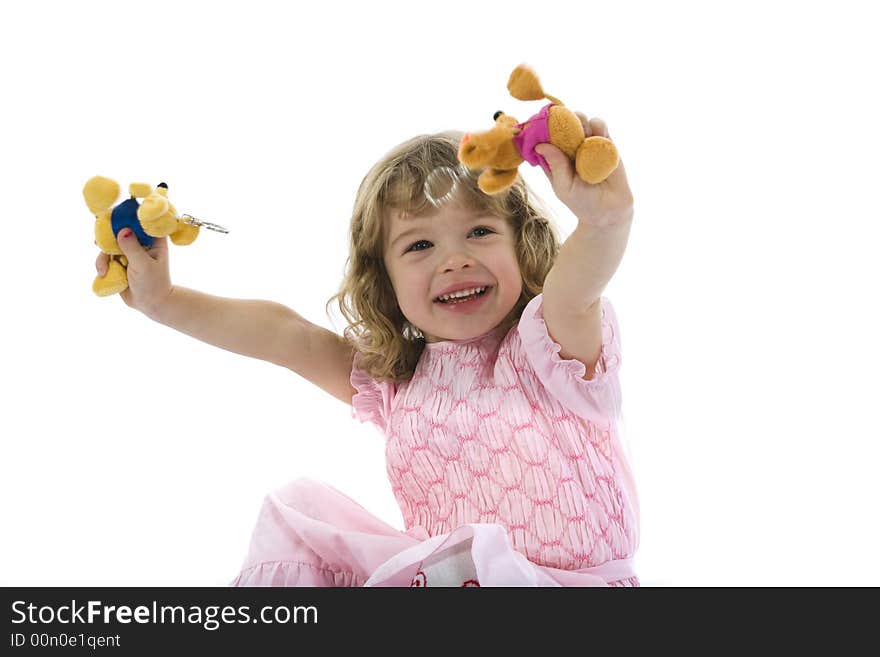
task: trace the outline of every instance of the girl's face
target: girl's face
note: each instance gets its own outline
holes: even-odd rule
[[[384,262],[402,312],[409,322],[422,331],[428,343],[446,340],[466,340],[488,333],[502,322],[515,305],[522,291],[522,280],[515,252],[515,235],[506,220],[450,203],[427,215],[419,217],[403,216],[399,211],[391,211],[384,227]],[[442,294],[486,288],[465,302],[440,298]]]

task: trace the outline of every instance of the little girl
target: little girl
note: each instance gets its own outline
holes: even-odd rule
[[[349,266],[336,300],[349,324],[341,337],[272,302],[218,298],[170,284],[167,243],[161,238],[146,252],[126,230],[117,237],[129,264],[129,287],[122,300],[157,321],[219,347],[286,366],[352,407],[352,417],[375,424],[385,435],[388,474],[407,529],[399,532],[332,487],[302,478],[270,494],[264,502],[243,568],[234,586],[638,586],[631,560],[638,544],[638,506],[634,483],[618,432],[620,343],[614,310],[601,294],[622,259],[633,214],[633,202],[622,163],[605,182],[593,186],[580,181],[566,155],[548,143],[535,149],[548,161],[554,193],[578,218],[578,227],[560,248],[548,219],[521,178],[504,194],[489,197],[478,190],[474,175],[462,172],[456,157],[461,133],[444,133],[405,141],[374,166],[360,185],[352,217]],[[425,187],[437,184],[438,172],[455,172],[448,195],[439,202]],[[609,135],[603,121],[579,115],[587,135]],[[108,261],[102,253],[96,267],[103,276]]]

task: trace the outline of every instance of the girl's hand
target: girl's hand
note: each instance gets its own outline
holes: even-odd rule
[[[616,168],[605,181],[597,184],[588,184],[577,175],[572,161],[560,150],[550,143],[537,145],[535,150],[545,158],[551,169],[550,180],[555,194],[575,215],[580,223],[596,228],[603,228],[627,222],[633,217],[633,197],[627,179],[622,159]],[[586,137],[595,136],[609,137],[607,126],[603,120],[598,118],[590,120],[582,113],[575,112],[583,125]]]
[[[170,279],[167,238],[154,238],[153,245],[149,250],[143,248],[130,229],[123,229],[117,237],[117,241],[128,261],[127,272],[128,288],[119,294],[128,306],[136,309],[149,316],[154,316],[171,293],[172,287]],[[108,270],[109,254],[100,253],[96,261],[96,268],[99,275],[104,276]]]

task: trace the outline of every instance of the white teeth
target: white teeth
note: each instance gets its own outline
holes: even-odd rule
[[[466,290],[462,290],[449,295],[443,295],[437,298],[439,300],[446,300],[465,297],[485,291],[488,288],[484,287],[479,287]]]

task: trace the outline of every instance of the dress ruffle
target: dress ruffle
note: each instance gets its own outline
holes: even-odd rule
[[[371,422],[384,431],[391,408],[391,400],[393,396],[394,386],[392,382],[381,382],[375,380],[361,369],[362,353],[355,351],[350,382],[357,392],[353,397],[351,413],[352,417],[362,422]]]
[[[310,564],[287,561],[277,561],[273,562],[263,562],[242,570],[238,577],[230,585],[234,587],[360,587],[364,585],[364,580],[353,573],[341,571],[337,572],[327,569],[320,569]]]
[[[251,540],[248,553],[239,576],[230,584],[237,586],[359,586],[364,584],[374,570],[391,556],[411,546],[428,535],[421,529],[409,532],[401,532],[388,525],[350,498],[331,486],[302,477],[267,495],[261,508]]]
[[[530,301],[524,310],[517,328],[527,359],[544,387],[568,409],[587,420],[606,427],[620,415],[620,389],[618,375],[621,358],[619,334],[616,315],[610,302],[604,296],[601,300],[602,316],[602,346],[593,377],[588,380],[583,378],[587,372],[586,365],[577,359],[564,359],[559,355],[562,348],[550,335],[543,316],[543,295],[538,295]]]

